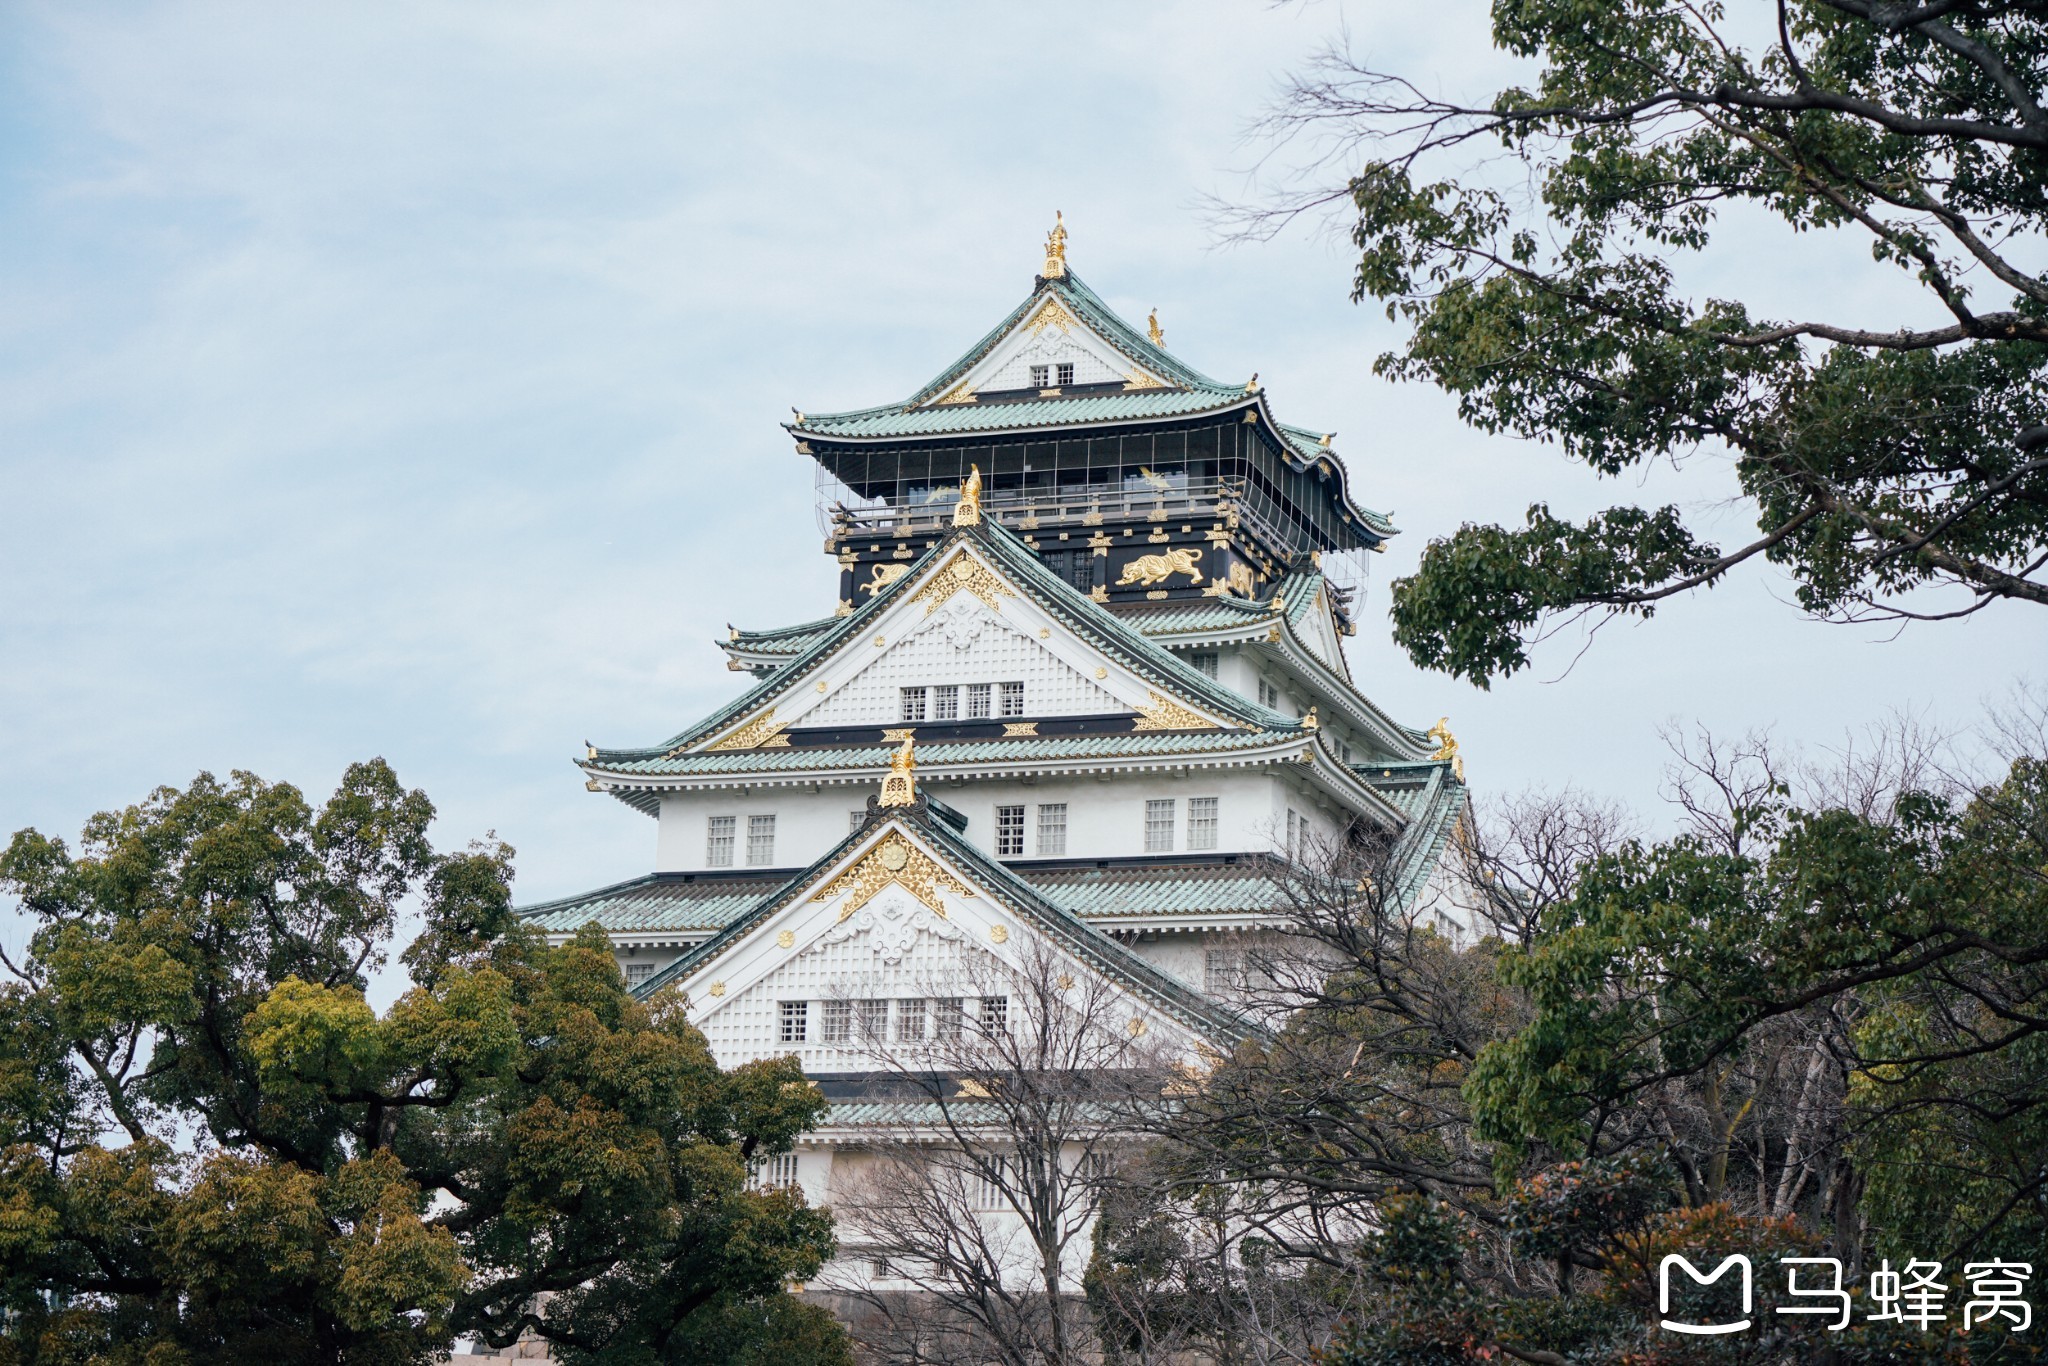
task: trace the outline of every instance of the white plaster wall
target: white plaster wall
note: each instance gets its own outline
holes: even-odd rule
[[[1143,855],[1145,802],[1156,797],[1177,799],[1174,853],[1197,852],[1186,848],[1187,798],[1206,795],[1218,798],[1217,853],[1273,850],[1285,823],[1281,784],[1268,771],[1249,770],[1196,770],[1184,776],[1155,773],[1128,776],[1060,778],[1028,783],[1019,779],[950,782],[926,777],[921,788],[969,817],[968,840],[993,856],[997,805],[1025,805],[1025,859],[1044,857],[1037,845],[1037,805],[1062,801],[1068,806],[1066,858],[1110,858]],[[735,791],[673,794],[664,797],[659,825],[656,865],[658,871],[703,871],[706,867],[708,817],[715,815],[736,816],[735,867],[745,867],[746,817],[758,813],[778,816],[774,867],[797,868],[818,860],[849,832],[851,811],[862,810],[874,787],[850,784],[808,792],[793,788],[755,788],[743,796]],[[1306,795],[1291,799],[1298,809],[1308,810]]]

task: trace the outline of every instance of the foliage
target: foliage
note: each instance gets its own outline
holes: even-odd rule
[[[754,1316],[833,1363],[832,1339],[781,1294],[831,1254],[830,1221],[789,1193],[747,1190],[747,1159],[787,1148],[824,1105],[788,1059],[721,1071],[673,997],[635,1002],[596,930],[551,950],[509,912],[510,850],[497,844],[437,855],[426,836],[433,807],[378,760],[350,767],[334,797],[316,811],[289,785],[207,776],[88,821],[78,848],[25,829],[0,856],[0,878],[37,926],[0,1001],[0,1299],[5,1359],[20,1362],[221,1360],[395,1362],[427,1361],[461,1334],[503,1346],[527,1330],[551,1340],[560,1359],[625,1363],[715,1359],[686,1348],[719,1322]],[[416,984],[380,1015],[364,998],[403,909],[415,897],[426,927],[404,957]]]
[[[1787,775],[1763,747],[1712,747],[1680,768],[1686,828],[1660,841],[1632,837],[1601,815],[1523,809],[1460,836],[1467,910],[1496,936],[1443,936],[1429,908],[1386,905],[1381,851],[1357,840],[1325,853],[1324,865],[1285,876],[1292,929],[1258,967],[1263,1005],[1290,1011],[1273,1037],[1241,1047],[1161,1130],[1151,1183],[1158,1212],[1098,1235],[1098,1282],[1129,1347],[1162,1340],[1187,1322],[1250,1362],[1390,1363],[1520,1360],[1549,1363],[1978,1362],[2035,1360],[2032,1335],[1960,1323],[1964,1264],[1997,1258],[2048,1266],[2048,801],[2048,767],[2034,749],[1973,786],[1901,758],[1835,776]],[[1736,1251],[1752,1257],[1758,1299],[1751,1331],[1685,1341],[1657,1328],[1660,1260],[1676,1253],[1707,1269]],[[1868,1320],[1868,1273],[1917,1258],[1943,1263],[1951,1320],[1928,1331]],[[1786,1315],[1785,1256],[1838,1258],[1858,1308],[1844,1332]],[[1680,1280],[1674,1304],[1682,1317],[1705,1316],[1715,1294]],[[1204,1242],[1201,1209],[1225,1210],[1239,1241]],[[1285,1319],[1271,1287],[1292,1278],[1300,1288]],[[1265,1285],[1257,1305],[1241,1289],[1257,1270]]]
[[[1662,598],[1711,584],[1756,555],[1786,568],[1807,611],[1833,619],[1972,611],[1996,601],[2048,604],[2048,428],[2048,279],[2037,273],[2048,186],[2048,18],[2025,0],[1885,4],[1875,0],[1783,0],[1769,33],[1687,0],[1496,0],[1494,44],[1536,66],[1534,82],[1469,105],[1422,95],[1416,83],[1332,57],[1319,74],[1298,80],[1274,121],[1281,132],[1337,132],[1341,148],[1371,148],[1372,160],[1348,169],[1358,299],[1375,298],[1412,328],[1404,349],[1377,362],[1381,374],[1435,383],[1479,429],[1548,442],[1603,476],[1620,476],[1705,449],[1728,452],[1759,535],[1726,551],[1700,537],[1677,508],[1620,506],[1573,523],[1535,505],[1521,528],[1470,525],[1427,547],[1416,574],[1394,585],[1395,635],[1418,663],[1484,683],[1526,666],[1530,644],[1560,612],[1652,613]],[[1870,321],[1772,316],[1776,299],[1695,299],[1681,267],[1717,252],[1716,230],[1730,213],[1902,273],[1922,297]],[[1945,608],[1913,593],[1932,585],[1955,595]],[[1508,173],[1477,154],[1488,145],[1506,153]]]

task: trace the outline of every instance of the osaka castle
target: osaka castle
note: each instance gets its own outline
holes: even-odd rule
[[[828,1204],[835,1174],[889,1113],[877,1081],[926,1041],[1004,1024],[1010,1003],[987,983],[1048,954],[1118,1002],[1128,1030],[1209,1059],[1262,1026],[1245,1007],[1247,951],[1288,921],[1275,873],[1295,851],[1367,830],[1393,849],[1386,894],[1426,918],[1446,895],[1445,853],[1468,800],[1454,741],[1390,717],[1362,691],[1346,657],[1364,560],[1395,534],[1324,431],[1288,424],[1258,379],[1213,380],[1170,349],[1157,321],[1133,327],[1070,270],[1059,225],[1025,299],[908,398],[851,412],[799,412],[785,426],[798,452],[816,462],[838,598],[718,642],[746,685],[728,704],[649,745],[589,748],[580,761],[587,785],[655,822],[652,872],[521,913],[555,942],[601,926],[636,994],[677,988],[722,1065],[793,1053],[835,1107],[774,1174]]]

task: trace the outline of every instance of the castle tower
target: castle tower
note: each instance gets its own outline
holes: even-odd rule
[[[1449,738],[1394,721],[1359,690],[1345,658],[1360,561],[1396,531],[1361,503],[1330,435],[1280,422],[1262,385],[1213,381],[1111,311],[1067,266],[1062,223],[1026,298],[979,342],[905,400],[848,413],[798,413],[787,430],[820,471],[828,550],[841,567],[838,600],[797,624],[733,632],[722,648],[750,684],[726,706],[645,748],[592,748],[580,762],[589,786],[657,821],[653,873],[522,912],[557,941],[593,921],[606,930],[634,989],[681,988],[722,1064],[793,1052],[840,1106],[859,1108],[881,1038],[923,1037],[933,1011],[978,1008],[943,982],[1037,943],[1127,994],[1132,1024],[1200,1049],[1226,1048],[1255,1025],[1237,1010],[1246,941],[1283,919],[1271,861],[1306,843],[1366,829],[1394,842],[1388,894],[1411,906],[1426,898],[1467,798]],[[837,1113],[785,1173],[823,1199]]]

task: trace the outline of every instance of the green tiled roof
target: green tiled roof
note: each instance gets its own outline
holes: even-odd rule
[[[828,617],[784,627],[752,631],[735,630],[727,643],[730,647],[754,653],[789,655],[800,654],[820,635],[837,624],[838,618]]]
[[[518,913],[535,928],[547,933],[571,933],[594,921],[609,933],[716,931],[724,927],[781,886],[784,878],[733,877],[699,874],[653,874],[575,896],[519,908]]]
[[[1254,398],[1241,390],[1220,394],[1206,390],[1143,389],[1114,393],[994,403],[961,403],[922,407],[889,404],[867,409],[827,415],[806,414],[801,422],[787,425],[799,434],[849,438],[907,437],[1181,417],[1243,405]]]
[[[1278,891],[1270,879],[1250,860],[1231,865],[1221,862],[1164,867],[1086,868],[1012,868],[1013,872],[1055,905],[1087,920],[1182,913],[1196,915],[1264,912],[1278,903]],[[787,872],[770,877],[672,873],[650,875],[575,896],[519,908],[519,915],[544,933],[569,934],[592,922],[612,934],[720,931],[786,884]]]
[[[690,950],[633,990],[643,998],[666,985],[680,981],[741,942],[790,899],[815,883],[880,821],[900,820],[939,848],[945,859],[1021,918],[1028,920],[1074,955],[1190,1027],[1219,1042],[1232,1042],[1259,1033],[1260,1027],[1233,1010],[1194,991],[1045,896],[1010,869],[986,856],[943,820],[934,818],[922,802],[905,808],[873,809],[868,823],[843,839],[809,868],[795,876],[708,941]]]
[[[658,768],[674,753],[702,744],[783,695],[805,677],[808,666],[829,656],[844,642],[867,632],[870,623],[901,595],[917,591],[927,570],[964,539],[973,541],[1022,591],[1096,648],[1148,682],[1247,729],[1292,733],[1301,730],[1299,721],[1255,704],[1211,679],[1151,640],[1057,575],[1014,534],[987,518],[977,525],[956,529],[911,563],[911,571],[876,593],[869,601],[816,636],[789,663],[710,716],[659,745],[635,749],[602,749],[580,764],[589,772],[650,773],[690,771]],[[831,753],[812,750],[725,751],[706,760],[715,764],[729,757],[745,761],[740,768],[704,771],[762,771],[805,766]],[[1140,737],[1100,737],[1113,744]],[[1218,733],[1208,732],[1204,743],[1215,746]],[[1019,757],[1033,757],[1034,751],[1017,749]],[[1031,741],[999,742],[1021,746]]]
[[[921,769],[956,763],[1028,762],[1240,751],[1271,746],[1292,737],[1257,731],[1203,731],[1199,732],[1141,732],[1119,735],[1030,737],[958,741],[933,740],[919,743],[916,754]],[[664,754],[603,763],[604,771],[617,774],[695,776],[721,774],[835,770],[885,770],[896,749],[892,744],[841,748],[775,748],[751,750],[702,751],[670,757]]]
[[[1292,462],[1304,468],[1326,458],[1337,475],[1339,499],[1376,538],[1396,534],[1389,518],[1352,502],[1345,467],[1330,447],[1321,444],[1324,433],[1276,421],[1264,390],[1219,382],[1199,372],[1128,324],[1072,272],[1046,281],[984,337],[910,397],[900,402],[835,413],[804,413],[786,427],[794,436],[855,441],[907,439],[1019,429],[1040,429],[1179,418],[1243,407],[1262,407]],[[1061,398],[939,404],[934,401],[947,393],[1049,294],[1054,295],[1082,322],[1130,360],[1164,379],[1171,387],[1074,394]]]
[[[1253,861],[1229,865],[1219,863],[1165,868],[1051,869],[1018,868],[1014,871],[1047,898],[1076,915],[1090,920],[1163,915],[1261,914],[1281,904],[1280,889]]]

